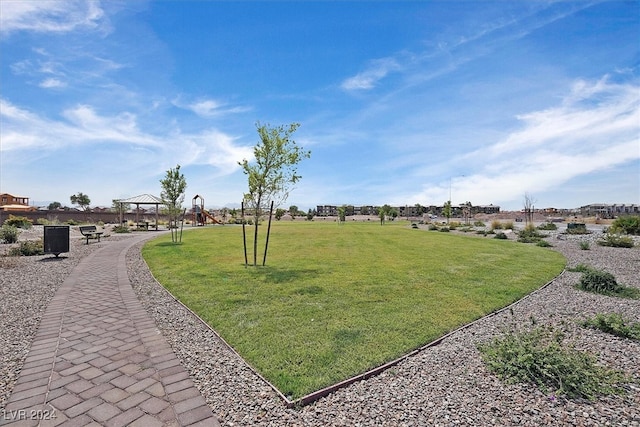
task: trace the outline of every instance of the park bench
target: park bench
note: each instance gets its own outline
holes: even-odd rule
[[[98,243],[100,241],[100,237],[103,233],[102,231],[98,231],[96,226],[80,226],[79,229],[82,235],[86,237],[86,244],[88,245],[90,237],[92,239],[97,239]]]

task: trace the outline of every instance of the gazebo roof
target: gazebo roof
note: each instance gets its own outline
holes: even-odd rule
[[[144,204],[163,204],[162,200],[155,196],[148,194],[144,194],[125,199],[117,200],[117,202],[121,203]]]

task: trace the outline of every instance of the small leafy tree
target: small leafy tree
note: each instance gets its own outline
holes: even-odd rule
[[[337,208],[338,214],[339,224],[343,224],[346,220],[346,209],[347,209],[346,205],[344,205]]]
[[[90,207],[90,200],[89,196],[84,194],[81,192],[77,193],[79,194],[75,194],[69,197],[72,204],[80,206],[79,207],[79,208],[85,211],[89,211]]]
[[[253,265],[257,267],[257,252],[259,221],[265,211],[272,202],[277,207],[287,199],[292,187],[300,180],[301,176],[297,174],[297,165],[302,159],[310,157],[310,152],[297,145],[291,137],[298,127],[299,123],[293,123],[286,127],[282,125],[273,127],[256,122],[256,126],[260,141],[254,148],[254,154],[255,162],[251,163],[246,159],[239,163],[248,179],[248,191],[244,196],[244,201],[254,216]],[[265,257],[263,261],[263,266],[266,262],[266,255],[267,247],[265,247]]]
[[[59,202],[56,201],[51,203],[48,206],[48,210],[56,210],[62,208],[62,204]]]
[[[275,216],[276,220],[280,221],[286,212],[284,209],[280,208],[277,208],[275,212]]]
[[[447,223],[449,223],[450,218],[452,214],[452,207],[451,202],[449,199],[448,201],[444,203],[443,210],[443,214],[447,219]]]
[[[166,208],[169,217],[172,242],[176,243],[181,241],[181,232],[178,236],[177,223],[178,219],[182,211],[182,205],[187,184],[184,175],[180,173],[180,165],[177,165],[175,169],[169,169],[166,173],[165,178],[160,181],[162,188],[161,197],[162,201]]]

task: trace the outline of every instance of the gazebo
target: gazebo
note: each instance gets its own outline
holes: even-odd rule
[[[139,209],[140,205],[155,205],[156,208],[155,213],[155,229],[158,230],[158,225],[159,205],[163,205],[163,201],[159,198],[155,196],[148,194],[144,194],[125,199],[116,200],[116,202],[120,204],[120,225],[123,221],[123,212],[122,205],[127,204],[136,204],[136,223],[139,224]]]

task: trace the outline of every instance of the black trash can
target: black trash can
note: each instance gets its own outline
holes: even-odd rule
[[[44,254],[54,254],[57,258],[60,253],[65,253],[69,252],[69,226],[48,226],[44,225]]]

